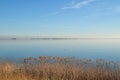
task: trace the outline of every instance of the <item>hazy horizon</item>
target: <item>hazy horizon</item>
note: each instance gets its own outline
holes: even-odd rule
[[[117,38],[118,38],[119,40],[120,36],[115,35],[111,36],[112,35],[108,36],[110,35],[103,36],[97,35],[99,36],[95,35],[97,36],[93,35],[95,36],[90,35],[86,35],[74,36],[65,36],[67,35],[61,36],[62,35],[58,36],[45,36],[47,35],[42,36],[44,35],[40,36],[36,35],[32,36],[16,36],[14,35],[10,36],[12,35],[6,36],[1,36],[0,34],[0,38],[114,38],[112,39]]]

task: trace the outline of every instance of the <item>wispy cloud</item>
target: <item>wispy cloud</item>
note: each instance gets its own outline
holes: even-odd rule
[[[70,5],[63,7],[59,10],[59,11],[51,13],[41,16],[42,17],[46,17],[58,15],[60,13],[64,10],[69,9],[71,9],[76,8],[74,9],[80,8],[84,6],[86,6],[90,4],[92,2],[96,0],[85,0],[77,2],[74,1],[76,0],[72,0]]]
[[[62,10],[69,9],[74,9],[81,8],[81,7],[89,5],[90,3],[94,1],[95,0],[83,0],[85,1],[80,1],[75,3],[73,0],[72,3],[69,5],[62,8]]]

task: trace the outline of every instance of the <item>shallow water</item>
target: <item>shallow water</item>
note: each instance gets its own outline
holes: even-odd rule
[[[1,39],[0,44],[0,58],[8,58],[13,59],[18,58],[16,59],[28,57],[48,56],[55,56],[72,57],[80,58],[95,59],[102,59],[109,60],[120,61],[120,40],[8,40],[2,41]]]

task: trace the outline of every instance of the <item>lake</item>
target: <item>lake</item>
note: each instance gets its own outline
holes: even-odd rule
[[[120,61],[120,40],[1,40],[0,43],[0,58],[18,59],[20,58],[31,57],[48,56],[56,56],[69,57],[73,57],[85,59],[103,59],[107,60]]]

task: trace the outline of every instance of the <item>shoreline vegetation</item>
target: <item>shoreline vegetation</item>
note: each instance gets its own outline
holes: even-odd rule
[[[118,62],[108,61],[100,59],[96,60],[86,59],[77,59],[73,57],[59,57],[41,56],[37,58],[30,57],[23,60],[23,63],[18,63],[6,61],[0,61],[0,80],[120,80],[120,63]]]

